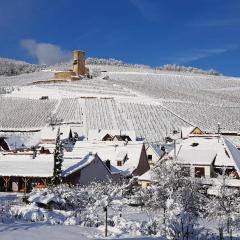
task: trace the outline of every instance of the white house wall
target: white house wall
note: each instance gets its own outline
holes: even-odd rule
[[[147,155],[148,157],[148,155],[152,155],[152,159],[153,160],[149,161],[149,164],[153,164],[151,163],[155,164],[159,161],[160,157],[157,153],[156,155],[156,152],[150,147],[148,147],[146,151]]]

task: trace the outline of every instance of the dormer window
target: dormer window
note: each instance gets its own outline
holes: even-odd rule
[[[152,155],[147,155],[148,159],[148,161],[152,161]]]
[[[122,166],[123,165],[123,161],[117,161],[117,166]]]
[[[121,151],[119,152],[118,152],[116,157],[117,165],[117,166],[121,166],[128,160],[128,156],[126,151]]]

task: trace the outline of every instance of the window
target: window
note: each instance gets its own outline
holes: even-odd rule
[[[205,177],[205,168],[203,167],[195,167],[195,177],[199,178],[204,177]]]
[[[117,161],[117,166],[122,166],[122,164],[123,166],[122,161]]]
[[[151,161],[152,159],[152,155],[148,155],[148,160]]]

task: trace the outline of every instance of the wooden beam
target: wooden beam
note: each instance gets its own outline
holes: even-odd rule
[[[47,186],[48,188],[47,180],[48,179],[41,178],[41,180],[46,188]]]
[[[27,191],[27,185],[30,179],[31,178],[23,177],[22,179],[24,183],[24,191],[25,195]]]
[[[10,181],[10,177],[6,176],[7,177],[3,177],[4,183],[5,192],[9,191],[8,190],[8,182]]]

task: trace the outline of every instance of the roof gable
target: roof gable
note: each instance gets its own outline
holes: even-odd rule
[[[199,135],[204,134],[204,133],[199,127],[195,127],[190,133],[190,134]]]
[[[198,127],[183,127],[181,130],[181,138],[186,138],[190,136],[188,135],[201,135],[205,133]]]

